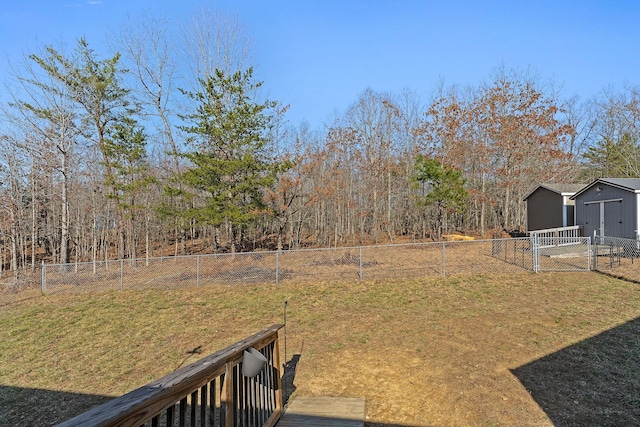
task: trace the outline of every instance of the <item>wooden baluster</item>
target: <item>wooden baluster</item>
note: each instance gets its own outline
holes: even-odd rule
[[[198,390],[195,390],[195,391],[191,393],[191,398],[190,403],[191,401],[190,422],[190,426],[192,427],[196,427],[197,416],[198,410],[198,394],[199,396]]]
[[[186,422],[187,402],[187,397],[185,397],[180,400],[179,409],[179,427],[186,427]]]
[[[173,405],[168,408],[167,409],[166,413],[167,419],[167,427],[173,427],[174,425],[174,419],[175,405]]]
[[[208,396],[208,384],[206,384],[200,388],[200,427],[206,427],[207,416]]]

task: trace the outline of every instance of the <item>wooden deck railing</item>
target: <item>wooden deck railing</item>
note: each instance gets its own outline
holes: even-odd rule
[[[90,410],[58,425],[63,427],[78,426],[191,426],[189,427],[274,426],[282,415],[281,377],[279,355],[278,332],[284,325],[277,324],[166,376]],[[242,362],[244,350],[254,347],[268,359],[265,367],[254,379],[242,376]]]
[[[573,245],[582,243],[583,227],[578,225],[579,226],[571,226],[531,231],[530,235],[536,239],[537,244],[539,248],[559,246]]]

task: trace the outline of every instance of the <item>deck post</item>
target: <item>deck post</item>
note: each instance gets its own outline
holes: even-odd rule
[[[234,403],[233,398],[234,394],[233,385],[233,366],[232,362],[227,362],[226,365],[224,377],[222,382],[221,403],[221,409],[223,413],[221,417],[221,421],[225,427],[229,427],[234,425]]]
[[[276,421],[281,417],[282,413],[282,366],[280,362],[280,355],[279,340],[276,336],[276,339],[273,344],[273,363],[275,370],[276,376],[275,380],[276,384],[275,383],[276,389],[280,392],[275,393],[276,407],[274,411],[274,417]],[[285,363],[287,362],[285,359]]]

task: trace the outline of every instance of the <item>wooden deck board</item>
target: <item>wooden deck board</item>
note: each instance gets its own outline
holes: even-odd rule
[[[281,427],[291,427],[306,426],[313,427],[317,426],[336,427],[363,427],[364,423],[365,409],[365,400],[360,398],[311,397],[299,397],[289,404],[287,409],[283,416],[276,426]]]

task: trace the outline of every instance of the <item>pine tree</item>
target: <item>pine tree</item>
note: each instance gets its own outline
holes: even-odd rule
[[[269,158],[267,150],[268,139],[267,134],[277,102],[268,100],[263,102],[255,101],[256,92],[262,83],[253,81],[253,69],[243,70],[229,75],[218,69],[212,76],[200,81],[201,90],[195,93],[183,92],[197,104],[194,112],[181,118],[192,125],[180,128],[191,136],[186,143],[189,150],[182,155],[191,162],[192,167],[181,175],[183,182],[196,191],[189,196],[194,200],[198,194],[204,197],[201,204],[193,203],[193,207],[182,214],[200,223],[218,226],[225,224],[229,227],[231,251],[236,251],[236,241],[242,242],[242,231],[245,226],[267,212],[263,190],[273,185],[278,171],[282,168],[281,164]]]
[[[84,136],[98,153],[105,173],[105,182],[108,186],[111,199],[118,199],[118,188],[112,185],[116,180],[117,170],[120,166],[110,154],[108,144],[113,140],[112,135],[125,120],[138,112],[138,108],[131,100],[130,90],[122,85],[122,77],[125,70],[120,67],[120,54],[100,60],[84,38],[80,38],[76,47],[71,55],[66,55],[51,46],[47,46],[43,55],[32,54],[28,57],[41,69],[52,83],[48,84],[44,81],[31,81],[43,90],[57,96],[67,104],[71,113],[67,118],[73,120],[73,130]],[[60,118],[50,115],[53,110],[38,108],[24,104],[36,114],[47,119],[59,127]],[[116,205],[116,222],[121,238],[119,248],[119,257],[124,257],[123,237],[124,227],[119,210]],[[63,235],[61,249],[63,262],[68,262],[68,250],[65,243],[68,239],[68,232],[63,229]]]
[[[464,187],[465,181],[462,176],[462,172],[454,168],[442,164],[437,160],[419,156],[416,161],[416,174],[414,178],[416,184],[421,185],[424,190],[422,196],[420,197],[418,205],[423,207],[434,206],[436,218],[435,224],[438,240],[442,235],[442,228],[443,219],[447,213],[461,212],[465,205],[467,197],[467,192]]]
[[[607,177],[611,178],[634,177],[638,177],[640,172],[640,147],[637,142],[628,134],[624,134],[617,141],[609,138],[604,138],[595,145],[588,148],[584,156],[588,162],[584,171],[588,178],[593,179]]]

